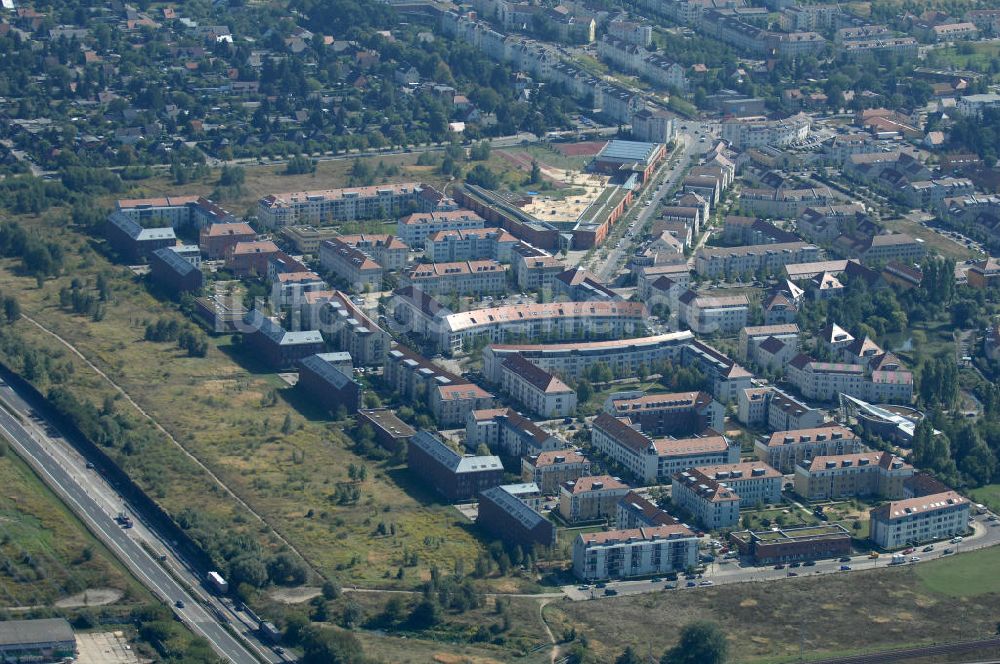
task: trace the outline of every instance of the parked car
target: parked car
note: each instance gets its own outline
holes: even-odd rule
[[[952,548],[947,548],[943,550],[942,555],[949,555],[954,553],[954,549]]]
[[[840,557],[839,562],[845,563],[843,562],[850,562],[851,560],[850,556]]]
[[[934,545],[928,545],[921,550],[924,552],[929,552],[934,550]]]
[[[780,570],[785,568],[785,565],[780,563],[775,565],[774,564],[774,569],[779,570]]]
[[[803,564],[804,567],[811,567],[816,565],[815,561],[809,560],[811,561],[805,561]]]
[[[604,592],[605,596],[614,596],[618,594],[617,590],[613,588],[606,588]]]
[[[799,574],[793,571],[789,571],[787,574],[788,577],[797,577],[798,575]]]
[[[847,565],[841,565],[840,567],[840,571],[850,571],[852,570],[851,566]]]
[[[715,583],[709,580],[704,580],[699,583],[699,586],[711,586]]]

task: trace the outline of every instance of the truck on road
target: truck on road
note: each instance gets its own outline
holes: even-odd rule
[[[208,582],[212,587],[216,591],[220,594],[227,594],[229,589],[228,583],[217,571],[209,571],[206,577]]]

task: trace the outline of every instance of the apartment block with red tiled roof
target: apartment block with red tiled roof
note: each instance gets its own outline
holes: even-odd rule
[[[736,491],[730,488],[723,482],[715,479],[697,469],[692,468],[672,475],[671,492],[672,503],[677,507],[691,514],[695,521],[707,530],[715,530],[732,526],[738,524],[741,500]]]
[[[481,229],[463,229],[441,230],[426,238],[425,243],[425,257],[434,262],[451,262],[465,260],[491,259],[503,263],[511,262],[513,247],[518,244],[517,238],[504,229],[496,228],[483,228]]]
[[[229,249],[226,255],[226,268],[238,277],[263,276],[267,274],[269,259],[281,251],[273,241],[258,241],[238,242]]]
[[[581,477],[589,475],[591,471],[591,463],[584,453],[574,448],[556,450],[522,458],[522,480],[526,482],[533,482],[539,486],[541,492],[546,495],[557,495],[563,483],[575,481]]]
[[[404,399],[422,399],[431,411],[440,427],[445,428],[465,425],[468,416],[472,411],[492,408],[495,404],[494,396],[477,385],[440,367],[421,355],[403,346],[398,346],[388,352],[384,366],[383,376],[388,385]]]
[[[888,502],[870,511],[870,539],[877,545],[885,549],[892,549],[965,535],[968,531],[972,505],[970,501],[957,493],[950,491],[919,497]]]
[[[682,571],[698,564],[698,539],[690,529],[681,524],[581,534],[575,539],[573,547],[573,568],[575,576],[584,581],[592,581],[604,579],[626,579]]]
[[[472,411],[468,415],[466,421],[466,448],[474,449],[483,444],[503,456],[516,457],[533,455],[562,449],[567,444],[564,440],[546,431],[511,408],[490,408]]]
[[[418,263],[404,272],[401,281],[402,285],[417,288],[427,294],[448,296],[455,295],[466,296],[473,295],[477,296],[503,293],[507,287],[507,266],[490,259],[442,263]]]
[[[362,251],[344,242],[339,237],[321,242],[319,252],[321,265],[337,278],[348,284],[349,288],[357,292],[374,291],[381,290],[383,268],[375,261]]]
[[[203,227],[199,233],[199,247],[209,259],[223,259],[238,242],[252,242],[258,238],[256,233],[246,222],[234,222],[230,223],[218,223]]]
[[[810,460],[818,456],[828,456],[859,453],[864,450],[861,442],[850,429],[835,424],[816,428],[774,432],[767,440],[759,440],[755,445],[755,453],[760,460],[783,473],[792,473],[797,465],[806,460]]]
[[[725,408],[709,394],[702,391],[659,394],[647,394],[636,392],[622,392],[609,396],[603,409],[617,417],[625,417],[640,425],[642,431],[651,436],[685,436],[700,433],[706,429],[722,430]]]
[[[617,478],[607,475],[583,476],[574,481],[564,483],[560,488],[560,496],[559,513],[567,523],[591,522],[601,520],[613,521],[617,515],[617,502],[629,492],[629,486]]]
[[[804,461],[795,467],[794,485],[796,493],[808,500],[826,500],[874,496],[881,499],[903,499],[905,482],[914,475],[914,468],[898,456],[883,451],[879,452],[865,452],[841,455],[819,456]]]
[[[553,374],[528,361],[519,355],[513,355],[502,363],[502,379],[500,383],[502,392],[516,403],[524,406],[527,411],[541,418],[561,418],[570,416],[575,412],[577,404],[577,395],[575,391]]]
[[[618,529],[631,529],[645,527],[653,528],[678,524],[678,520],[635,491],[629,491],[619,502],[616,523]]]

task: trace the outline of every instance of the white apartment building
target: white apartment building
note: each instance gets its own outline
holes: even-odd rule
[[[985,109],[995,109],[1000,108],[1000,94],[992,93],[985,94],[976,94],[959,97],[956,102],[956,111],[961,115],[968,117],[974,116],[979,117]]]
[[[746,326],[749,313],[749,301],[745,295],[718,297],[700,295],[690,290],[680,296],[678,313],[680,321],[699,334],[732,334]]]
[[[414,213],[401,218],[397,223],[397,236],[411,247],[423,247],[426,239],[442,231],[455,231],[462,230],[483,229],[485,225],[484,219],[474,212],[462,209],[463,210],[452,210]]]
[[[861,442],[851,430],[839,425],[830,425],[809,429],[782,431],[776,431],[769,438],[755,442],[755,452],[758,459],[783,473],[793,473],[796,466],[806,460],[810,460],[818,456],[831,456],[858,453],[863,449]]]
[[[682,571],[698,564],[698,540],[694,533],[681,524],[654,527],[581,534],[576,537],[573,548],[573,571],[578,580],[589,581],[605,579],[626,579]]]
[[[436,193],[432,187],[416,183],[399,183],[364,187],[279,193],[269,195],[259,200],[257,214],[262,225],[269,228],[291,225],[320,224],[370,218],[388,218],[398,214],[411,204],[418,209],[425,209]]]
[[[819,247],[803,242],[754,245],[735,247],[704,247],[698,251],[695,257],[695,270],[699,275],[709,278],[716,278],[737,275],[751,275],[760,270],[776,272],[786,265],[791,264],[811,262],[819,259]]]
[[[501,391],[516,403],[523,405],[526,410],[539,417],[547,419],[569,417],[575,412],[577,404],[577,393],[557,377],[523,358],[519,355],[514,355],[502,363],[502,372]]]
[[[739,524],[740,498],[738,494],[724,483],[716,480],[697,469],[692,468],[672,475],[671,498],[673,504],[691,514],[696,522],[708,530],[716,530]]]
[[[749,507],[761,504],[774,504],[780,502],[783,482],[783,475],[762,461],[708,466],[698,466],[697,470],[718,482],[723,483],[739,495],[741,507]]]
[[[505,230],[497,228],[485,228],[481,229],[440,231],[428,237],[425,241],[425,257],[432,262],[451,262],[467,260],[492,259],[502,263],[510,263],[512,259],[512,249],[518,243],[518,239]]]
[[[804,141],[809,135],[811,120],[807,114],[801,113],[788,118],[776,121],[756,119],[741,119],[722,122],[722,138],[730,142],[735,149],[744,150],[749,148],[770,146],[781,147]]]
[[[472,260],[467,261],[444,263],[419,263],[403,272],[401,285],[414,287],[429,295],[473,295],[496,294],[504,292],[507,286],[507,270],[506,266],[494,260]]]
[[[971,513],[971,501],[952,491],[915,498],[892,501],[870,511],[870,539],[878,546],[888,550],[965,535],[968,530]]]

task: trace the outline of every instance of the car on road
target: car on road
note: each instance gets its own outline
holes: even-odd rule
[[[784,569],[786,565],[778,563],[780,564],[778,564],[774,565],[773,569],[778,570]]]
[[[797,568],[801,566],[801,563],[797,562],[793,562],[788,566],[791,568]]]
[[[914,552],[914,547],[910,547],[905,549],[901,552],[905,555],[908,555]]]
[[[841,565],[839,569],[841,570],[839,571],[850,571],[852,570],[851,566],[847,565]]]
[[[87,461],[89,462],[86,462],[85,467],[88,469],[94,469],[95,467],[95,465],[91,462]]]
[[[584,585],[578,586],[578,590],[583,591],[589,590],[589,586],[585,584]]]
[[[698,585],[703,587],[712,586],[714,585],[714,582],[709,580],[702,580]]]
[[[911,556],[909,560],[912,563],[920,562],[921,559],[917,556]]]
[[[694,581],[687,581],[686,586],[687,587],[694,587],[698,584]]]
[[[284,648],[280,646],[276,646],[274,649],[274,652],[279,655],[283,655],[285,652]]]
[[[958,536],[951,539],[950,542],[951,543],[955,544],[960,543],[963,541],[963,537],[959,536]]]
[[[846,556],[841,558],[840,557],[839,562],[845,563],[843,562],[850,562],[851,560],[851,558]]]
[[[607,584],[604,582],[600,582],[596,584],[595,583],[595,587],[599,589],[603,589],[606,588]]]
[[[949,555],[954,553],[954,549],[952,548],[947,548],[943,550],[942,555]]]
[[[659,583],[663,581],[663,579],[659,577],[653,577],[651,580],[652,583]]]
[[[618,594],[618,590],[617,590],[613,588],[606,588],[604,592],[605,596],[614,596]]]
[[[179,599],[177,600],[176,600],[174,604],[176,608],[181,609],[185,608],[185,604],[183,600]]]
[[[934,550],[934,545],[928,545],[921,550],[924,552],[929,552]]]
[[[787,574],[788,577],[797,577],[798,575],[798,573],[793,571],[789,571]]]
[[[816,565],[816,563],[817,562],[809,560],[811,561],[804,561],[803,566],[807,567],[811,567]]]

